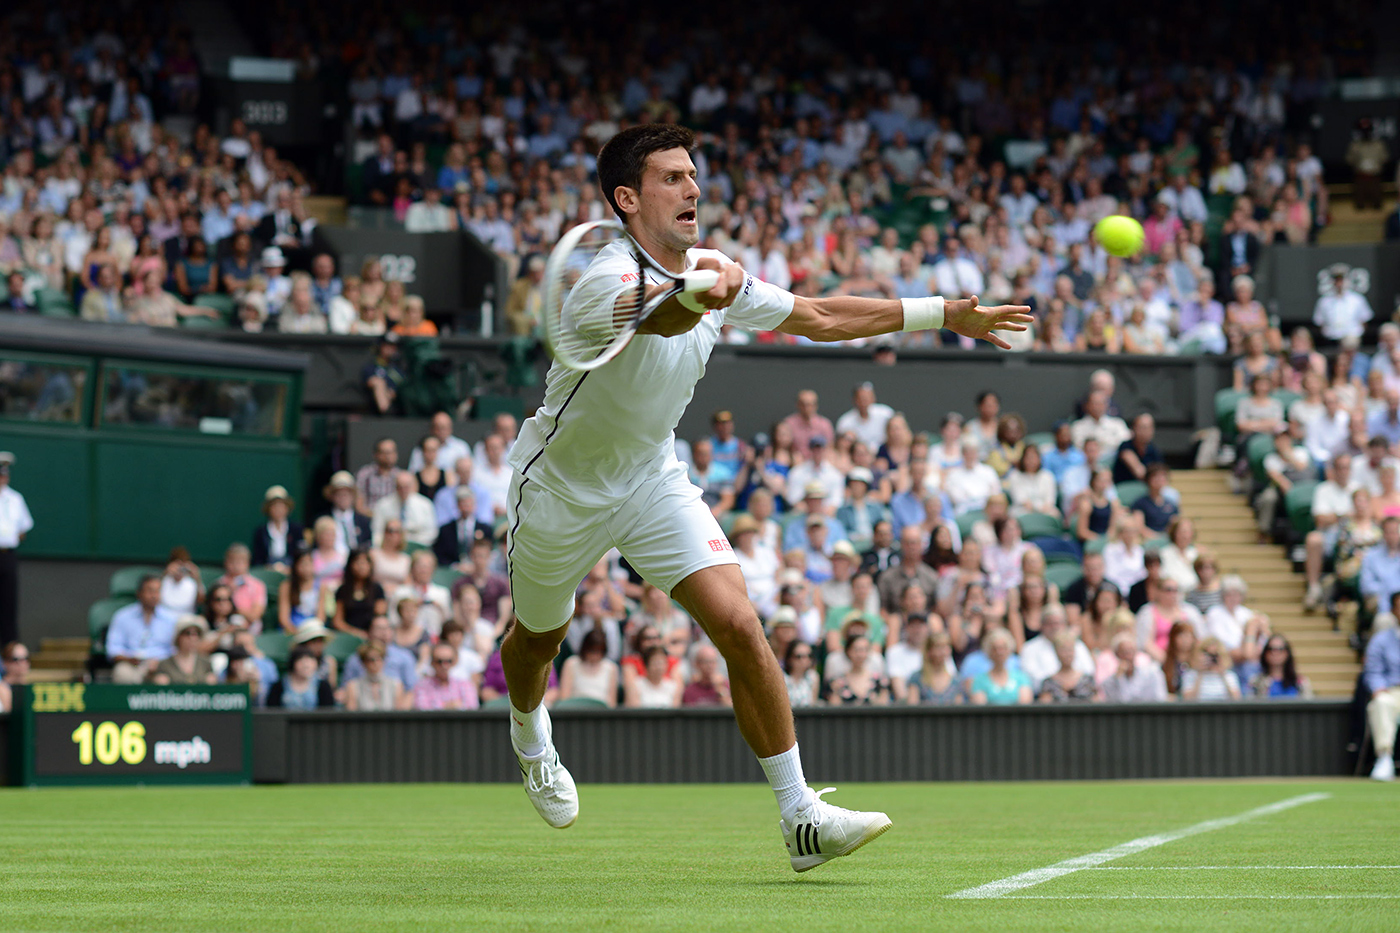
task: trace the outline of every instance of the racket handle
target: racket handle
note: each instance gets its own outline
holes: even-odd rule
[[[685,273],[680,276],[684,293],[693,293],[707,291],[715,286],[719,278],[719,271],[711,269],[697,269]]]

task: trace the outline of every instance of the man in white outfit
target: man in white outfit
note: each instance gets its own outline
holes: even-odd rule
[[[677,600],[702,627],[727,663],[736,720],[776,793],[792,867],[800,873],[854,851],[890,828],[887,815],[844,810],[825,802],[805,783],[782,673],[765,637],[729,542],[674,453],[674,430],[725,324],[756,330],[777,330],[820,342],[947,327],[956,333],[1008,346],[996,331],[1021,331],[1031,319],[1023,307],[979,308],[974,300],[801,298],[758,280],[714,250],[698,250],[696,170],[689,153],[695,142],[691,131],[675,125],[644,124],[617,133],[599,153],[597,171],[603,194],[636,243],[656,266],[676,275],[694,268],[716,270],[720,279],[710,291],[668,300],[645,320],[625,349],[602,368],[582,373],[556,364],[548,373],[545,403],[523,426],[508,462],[516,470],[509,493],[507,556],[517,621],[502,644],[501,656],[510,702],[510,733],[528,797],[545,821],[558,829],[573,825],[579,814],[577,787],[553,747],[551,721],[542,703],[549,671],[568,630],[579,580],[614,546],[642,576]],[[638,267],[624,238],[606,246],[577,280],[567,299],[605,306],[631,287]],[[653,292],[663,287],[659,274],[647,272]]]

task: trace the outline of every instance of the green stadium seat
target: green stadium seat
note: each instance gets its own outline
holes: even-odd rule
[[[1289,390],[1280,389],[1271,393],[1271,397],[1279,401],[1286,417],[1293,404],[1302,398],[1300,393]]]
[[[432,580],[433,583],[446,587],[450,590],[455,582],[463,576],[461,572],[451,567],[439,567],[434,572]]]
[[[1147,483],[1140,481],[1127,481],[1116,485],[1115,488],[1117,492],[1120,504],[1130,509],[1133,503],[1148,493]]]
[[[206,591],[214,585],[224,572],[222,566],[200,566],[200,571],[201,579]]]
[[[363,644],[364,640],[358,636],[348,633],[340,632],[335,634],[325,649],[329,656],[334,657],[342,670],[346,660]]]
[[[1294,485],[1284,497],[1284,506],[1293,530],[1300,539],[1315,528],[1311,509],[1314,492],[1319,484],[1315,482],[1301,482]]]
[[[229,326],[228,320],[216,319],[200,316],[186,316],[179,319],[180,325],[183,329],[200,330],[226,330]]]
[[[956,522],[960,535],[965,539],[970,536],[973,526],[979,521],[985,519],[985,513],[981,510],[969,512],[957,516]]]
[[[1152,537],[1144,539],[1143,543],[1144,553],[1150,553],[1159,551],[1166,547],[1169,542],[1165,537]]]
[[[256,645],[260,651],[281,668],[286,665],[291,649],[291,639],[289,635],[279,629],[274,631],[264,631],[256,637]]]
[[[505,413],[514,415],[518,419],[524,419],[524,399],[518,396],[487,393],[477,397],[473,410],[473,420],[480,421],[487,421],[493,419],[498,414]]]
[[[1229,389],[1222,389],[1216,393],[1214,400],[1217,426],[1221,432],[1223,442],[1233,442],[1237,435],[1235,420],[1235,411],[1239,401],[1246,396],[1246,392]]]
[[[1265,457],[1275,450],[1273,438],[1263,434],[1256,433],[1250,437],[1245,446],[1245,455],[1255,482],[1261,486],[1268,481],[1263,465]]]
[[[105,653],[104,639],[106,630],[114,614],[120,609],[131,604],[134,600],[129,596],[110,597],[99,600],[90,607],[88,617],[88,629],[94,653]]]
[[[47,316],[64,317],[74,317],[77,313],[77,309],[71,297],[65,291],[49,288],[37,289],[34,295],[34,301],[40,313]]]
[[[1051,432],[1036,432],[1027,435],[1024,439],[1025,444],[1029,446],[1035,446],[1043,449],[1048,446],[1053,445],[1054,441],[1054,434]]]
[[[607,703],[592,697],[571,697],[557,701],[553,708],[554,710],[567,709],[608,709]]]
[[[1017,518],[1024,539],[1029,539],[1035,537],[1059,537],[1065,530],[1060,519],[1054,516],[1040,513],[1028,513]]]
[[[152,566],[132,566],[119,569],[112,574],[109,583],[109,596],[127,598],[128,603],[134,597],[141,579],[148,574],[162,575],[165,568]]]
[[[278,594],[281,583],[285,580],[285,575],[279,571],[268,567],[257,567],[250,570],[250,574],[264,583],[267,591],[268,604],[262,620],[265,630],[270,631],[278,629]]]
[[[216,293],[206,293],[197,295],[192,303],[196,306],[208,308],[218,311],[223,317],[225,322],[231,320],[235,309],[235,302],[232,296]]]
[[[1107,538],[1101,537],[1084,543],[1084,550],[1086,554],[1093,553],[1102,553],[1108,542]]]
[[[410,555],[425,551],[431,552],[432,548],[430,546],[415,542],[405,542],[404,551]]]
[[[496,710],[503,711],[509,709],[509,699],[506,695],[488,700],[482,703],[480,707],[483,710]]]
[[[1057,587],[1061,593],[1070,585],[1082,577],[1082,570],[1079,564],[1059,563],[1052,563],[1047,565],[1045,573],[1046,583]]]

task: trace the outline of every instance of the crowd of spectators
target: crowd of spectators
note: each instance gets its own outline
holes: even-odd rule
[[[1149,413],[1123,420],[1109,373],[1098,371],[1077,411],[1038,438],[988,390],[968,417],[950,411],[936,436],[913,434],[904,415],[879,402],[871,383],[855,386],[851,409],[832,423],[810,389],[799,393],[795,412],[747,442],[735,433],[732,413],[716,412],[708,436],[677,441],[678,454],[726,531],[795,705],[846,705],[1194,700],[1308,694],[1285,640],[1245,604],[1244,581],[1222,574],[1179,507]],[[270,487],[251,539],[229,547],[221,577],[205,593],[197,570],[177,548],[163,576],[143,580],[134,603],[113,616],[106,651],[118,682],[212,682],[219,676],[249,681],[268,705],[470,709],[506,694],[498,647],[513,618],[502,543],[515,419],[504,414],[475,446],[460,439],[444,411],[407,456],[387,437],[376,444],[369,464],[333,475],[322,491],[326,512],[304,526],[285,487]],[[730,704],[724,663],[696,622],[613,551],[579,585],[575,616],[545,702],[582,700],[627,708]],[[259,648],[264,619],[295,646],[281,668]],[[362,640],[341,671],[328,645],[345,634]]]
[[[529,334],[538,324],[540,257],[568,225],[607,214],[593,174],[597,149],[625,124],[674,119],[699,129],[703,244],[724,251],[761,278],[805,294],[946,295],[1031,304],[1038,318],[1017,348],[1138,353],[1224,352],[1257,311],[1249,281],[1262,243],[1309,241],[1328,218],[1321,164],[1311,149],[1307,114],[1338,77],[1366,70],[1361,15],[1318,0],[1284,15],[1258,4],[1248,41],[1217,29],[1201,33],[1180,9],[1169,11],[1160,37],[1150,30],[1119,35],[1016,5],[999,22],[996,49],[947,50],[932,39],[904,38],[902,14],[877,10],[855,27],[794,7],[727,19],[712,9],[701,26],[655,10],[640,30],[621,4],[594,5],[587,25],[561,21],[552,10],[466,14],[442,3],[342,5],[282,1],[255,24],[270,53],[297,61],[299,77],[319,81],[343,106],[354,135],[352,195],[390,211],[410,231],[468,229],[519,271],[506,308],[512,331]],[[7,276],[8,311],[43,307],[60,293],[87,319],[167,325],[204,318],[302,333],[435,335],[420,301],[372,260],[345,270],[318,248],[305,175],[235,117],[221,134],[190,120],[173,133],[164,117],[193,113],[201,90],[187,38],[139,18],[66,17],[22,4],[0,49],[1,272]],[[1121,210],[1145,221],[1147,248],[1131,263],[1108,257],[1091,236],[1094,221]],[[940,11],[941,32],[962,24],[979,35],[971,10]],[[793,338],[731,332],[733,342]]]

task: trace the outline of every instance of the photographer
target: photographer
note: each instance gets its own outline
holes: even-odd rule
[[[1199,643],[1192,667],[1183,673],[1181,683],[1181,699],[1188,701],[1198,700],[1207,701],[1237,700],[1242,697],[1238,678],[1230,668],[1229,655],[1223,643],[1218,638],[1208,638]]]

